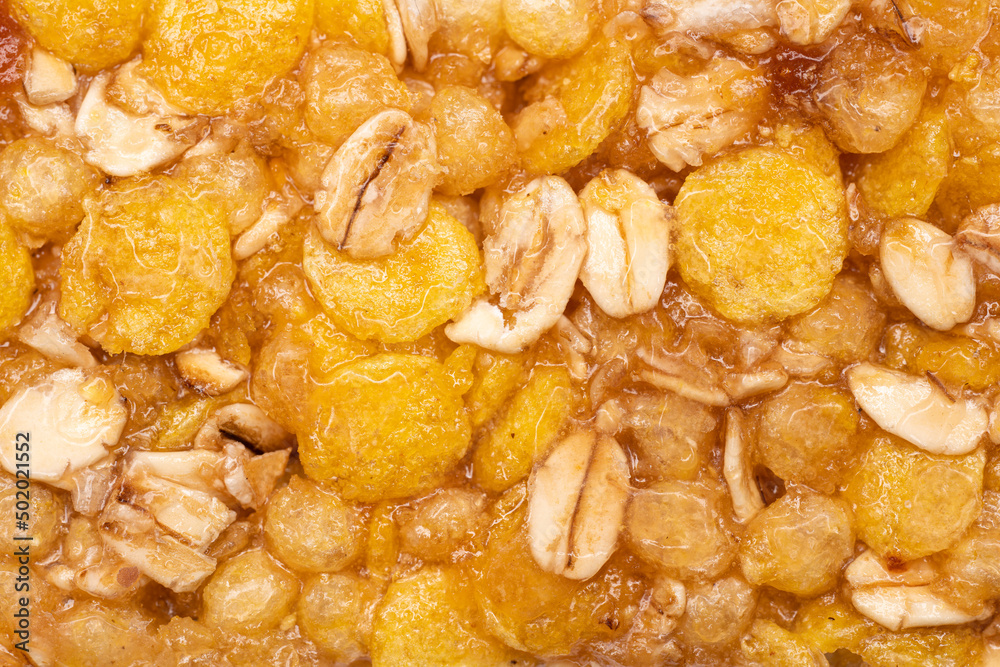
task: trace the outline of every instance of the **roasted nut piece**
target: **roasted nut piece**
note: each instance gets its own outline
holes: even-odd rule
[[[403,111],[387,110],[366,121],[340,148],[328,164],[322,176],[322,189],[317,192],[317,227],[326,241],[353,258],[363,259],[379,257],[393,252],[395,240],[409,240],[423,225],[427,216],[430,197],[438,173],[434,136],[426,126],[415,122]]]
[[[587,225],[588,252],[579,277],[604,312],[615,317],[624,317],[649,310],[659,301],[671,262],[670,238],[673,210],[659,201],[653,188],[626,170],[606,170],[589,182],[579,195]]]
[[[850,0],[780,0],[775,7],[782,33],[793,43],[801,45],[815,44],[824,41],[838,26],[845,18],[851,6]]]
[[[961,250],[993,273],[1000,273],[1000,204],[993,204],[978,209],[964,219],[954,237],[955,245]]]
[[[500,211],[496,230],[484,241],[486,282],[498,305],[482,298],[446,329],[447,336],[458,343],[475,343],[489,349],[509,353],[521,351],[554,325],[562,314],[571,295],[587,251],[586,224],[577,196],[562,178],[551,176],[536,179],[505,201]],[[510,313],[511,323],[507,323],[505,313]]]
[[[28,99],[32,104],[41,106],[66,101],[76,92],[77,82],[75,73],[71,64],[36,46],[31,53],[30,65],[24,76],[24,86]]]
[[[17,468],[16,443],[21,443],[30,450],[31,478],[61,487],[65,476],[98,461],[106,456],[109,448],[117,443],[125,426],[127,411],[114,387],[103,377],[88,378],[83,370],[65,369],[56,372],[34,386],[25,387],[12,396],[0,409],[0,462],[9,473],[16,474]],[[28,440],[17,437],[19,433],[28,434]]]
[[[597,573],[615,550],[623,522],[628,495],[629,473],[627,456],[611,437],[581,431],[564,439],[533,472],[528,485],[528,539],[534,559],[542,569],[573,579],[585,580]]]
[[[810,492],[798,494],[787,494],[757,514],[749,524],[740,544],[739,557],[743,573],[752,585],[766,585],[804,597],[812,597],[831,589],[835,584],[842,565],[851,556],[854,544],[854,534],[851,514],[845,502]]]
[[[971,318],[975,305],[976,285],[971,262],[957,250],[957,244],[949,235],[929,223],[910,218],[894,220],[884,230],[880,244],[881,269],[897,298],[915,315],[930,327],[945,331]]]
[[[112,79],[109,73],[100,74],[91,81],[76,117],[75,131],[88,149],[84,156],[87,162],[114,176],[130,176],[150,171],[175,159],[194,143],[193,130],[197,121],[184,115],[182,111],[166,103],[157,91],[149,85],[136,70],[134,62],[120,69],[117,75],[119,79],[126,77],[136,94],[147,99],[152,98],[149,108],[140,113],[125,109],[107,100],[107,91]]]
[[[754,148],[727,155],[688,175],[675,201],[680,232],[677,247],[677,266],[686,283],[726,317],[744,323],[792,316],[810,309],[828,293],[847,253],[847,217],[844,197],[837,182],[823,175],[817,168],[782,151],[765,148]]]
[[[224,359],[214,349],[194,348],[178,352],[174,359],[179,372],[188,384],[210,396],[216,396],[232,390],[247,378],[248,374],[246,370]]]
[[[825,61],[819,75],[819,83],[813,93],[817,106],[824,116],[833,140],[842,151],[857,153],[877,153],[891,148],[909,128],[917,117],[927,82],[927,75],[913,56],[874,34],[856,34],[838,45]]]
[[[764,114],[769,93],[767,81],[760,69],[750,67],[739,60],[721,55],[712,59],[703,70],[684,76],[677,74],[666,68],[660,70],[649,83],[641,88],[636,115],[637,125],[648,133],[649,148],[660,161],[674,171],[680,171],[687,166],[701,166],[704,156],[709,156],[728,146],[755,126]]]

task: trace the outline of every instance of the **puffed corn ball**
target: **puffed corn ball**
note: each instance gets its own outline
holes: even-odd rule
[[[143,43],[143,70],[172,102],[193,113],[217,114],[229,110],[237,103],[259,96],[273,79],[291,70],[303,53],[312,23],[313,0],[155,0],[151,6],[148,22],[149,35]]]
[[[785,481],[806,484],[825,493],[833,493],[844,472],[850,465],[857,445],[855,441],[859,425],[858,414],[851,395],[837,389],[795,382],[779,393],[766,399],[756,411],[759,421],[757,431],[756,459]]]
[[[621,635],[631,622],[644,586],[634,574],[612,562],[587,581],[576,581],[542,570],[534,561],[525,535],[526,497],[524,485],[518,485],[507,492],[495,506],[485,548],[472,564],[476,599],[488,630],[512,647],[544,656],[566,655],[581,642],[615,638]]]
[[[331,319],[346,332],[360,339],[376,339],[383,342],[414,341],[463,312],[485,288],[480,254],[472,234],[438,205],[432,204],[425,227],[412,239],[399,245],[395,253],[373,260],[355,260],[324,241],[317,230],[311,229],[305,241],[303,267],[316,297]]]
[[[343,43],[332,43],[311,53],[306,60],[301,76],[306,93],[305,122],[316,138],[337,147],[375,113],[389,106],[409,112],[411,105],[411,96],[405,85],[397,79],[391,65],[385,57]]]
[[[440,485],[450,470],[464,455],[470,444],[470,427],[461,396],[462,391],[444,365],[430,358],[405,354],[379,354],[344,365],[313,393],[310,399],[311,421],[309,431],[300,434],[300,455],[307,475],[316,480],[328,481],[347,498],[365,502],[410,496]]]
[[[95,193],[98,180],[98,174],[73,152],[58,147],[48,140],[40,138],[27,138],[13,142],[0,153],[0,211],[6,213],[7,222],[16,232],[33,245],[41,245],[47,241],[61,242],[66,240],[84,216],[83,200]]]
[[[329,37],[348,37],[356,41],[359,47],[383,55],[389,55],[390,38],[383,0],[315,0],[315,27]]]
[[[341,570],[361,554],[363,515],[359,509],[346,503],[330,490],[310,480],[295,476],[290,480],[288,485],[275,493],[268,502],[264,530],[264,535],[269,549],[275,556],[292,569],[304,572],[329,572]]]
[[[227,561],[216,570],[202,591],[204,610],[203,619],[207,626],[249,634],[256,634],[276,627],[286,615],[292,612],[298,597],[300,585],[298,579],[280,565],[264,550],[251,550],[243,553]]]
[[[372,665],[380,666],[418,667],[431,664],[450,664],[487,667],[506,663],[518,655],[487,632],[478,616],[475,600],[469,579],[463,571],[450,568],[425,567],[414,575],[394,581],[389,587],[376,612],[371,643]]]
[[[29,307],[35,287],[35,277],[29,253],[17,241],[4,216],[0,215],[0,284],[4,285],[4,289],[0,292],[0,338],[5,337],[11,328],[19,322]]]
[[[906,561],[931,554],[953,546],[977,517],[981,509],[985,455],[981,449],[964,456],[951,457],[927,454],[892,436],[882,434],[873,438],[870,447],[849,479],[844,496],[851,503],[856,518],[855,525],[859,538],[881,555]]]
[[[235,270],[230,250],[228,225],[222,212],[212,202],[198,198],[198,191],[188,183],[166,175],[122,180],[103,192],[100,199],[88,205],[85,220],[64,249],[59,315],[80,333],[88,333],[110,353],[167,354],[190,342],[209,323],[209,319],[228,296]]]
[[[464,195],[469,194],[498,180],[513,165],[516,149],[511,131],[493,105],[472,89],[462,86],[447,86],[437,91],[430,105],[430,120],[436,131],[438,159],[443,171],[442,183],[437,188],[446,195]]]
[[[347,662],[358,660],[367,655],[375,606],[381,595],[378,584],[371,580],[352,574],[321,574],[309,580],[305,585],[297,605],[297,613],[300,625],[307,636],[333,658]]]
[[[677,267],[688,286],[724,316],[734,321],[752,323],[784,318],[801,313],[816,305],[829,291],[847,253],[847,220],[844,196],[838,184],[811,165],[773,148],[751,148],[724,156],[696,170],[686,178],[676,200],[680,233],[677,243]]]
[[[834,586],[842,565],[853,554],[854,538],[851,514],[845,502],[814,493],[787,494],[763,510],[750,522],[740,544],[739,557],[742,570],[748,581],[756,585],[764,584],[804,597],[811,597],[825,592]]]
[[[53,54],[72,63],[85,73],[93,73],[126,60],[138,49],[142,35],[143,21],[148,4],[145,0],[11,0],[9,4],[13,14],[28,30],[41,46]]]

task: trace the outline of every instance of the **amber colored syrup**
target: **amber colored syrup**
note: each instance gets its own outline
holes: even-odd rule
[[[6,97],[21,79],[23,75],[24,63],[24,53],[26,45],[26,38],[22,29],[10,15],[6,0],[0,0],[0,96]]]

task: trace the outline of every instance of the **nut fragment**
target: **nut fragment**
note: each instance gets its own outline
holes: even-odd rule
[[[956,244],[950,236],[931,224],[911,218],[894,220],[885,228],[880,245],[880,257],[882,270],[897,298],[919,319],[934,329],[947,330],[971,318],[975,305],[976,287],[971,262],[956,250]]]
[[[247,229],[239,236],[233,245],[232,255],[235,260],[242,260],[247,258],[266,247],[280,231],[303,207],[302,201],[297,198],[286,198],[280,197],[267,203],[261,216]]]
[[[218,396],[234,389],[249,376],[246,370],[224,359],[213,349],[195,348],[176,353],[175,362],[179,372],[186,382],[203,393],[212,396]]]
[[[81,369],[64,369],[54,373],[37,384],[17,391],[0,409],[0,463],[11,475],[17,472],[18,451],[24,451],[24,446],[30,447],[31,478],[58,485],[66,475],[98,461],[107,455],[107,448],[117,442],[124,428],[128,413],[117,391],[103,378],[88,379]],[[18,449],[16,443],[26,443]]]
[[[225,406],[216,411],[199,431],[195,438],[195,448],[200,449],[221,450],[227,444],[234,441],[244,444],[259,452],[270,452],[292,448],[295,443],[294,436],[269,417],[257,406],[247,403],[238,403]]]
[[[671,32],[692,32],[720,36],[739,31],[756,29],[775,25],[777,21],[773,0],[742,0],[722,2],[715,0],[646,0],[642,9],[642,17],[660,34]]]
[[[114,176],[130,176],[151,170],[176,158],[194,143],[194,136],[185,136],[183,132],[194,127],[196,120],[174,113],[164,107],[145,115],[138,115],[108,102],[105,96],[113,75],[104,72],[92,80],[77,114],[75,131],[88,149],[83,157],[89,163]],[[137,75],[133,75],[135,83],[142,80]]]
[[[607,436],[580,432],[567,437],[532,474],[528,488],[528,538],[533,558],[543,569],[573,579],[585,580],[597,573],[614,551],[623,522],[628,493],[629,473],[628,462],[624,452],[615,440]]]
[[[971,613],[957,607],[938,593],[932,585],[940,576],[931,563],[925,559],[911,561],[890,570],[875,553],[867,549],[847,567],[844,574],[850,586],[850,595],[852,603],[859,612],[889,629],[895,631],[908,628],[963,624],[986,619],[992,614],[992,608],[986,604],[979,613]]]
[[[953,399],[937,384],[929,379],[914,376],[868,363],[862,363],[847,370],[848,385],[860,407],[885,430],[905,439],[914,445],[932,454],[956,455],[967,454],[975,449],[986,432],[989,420],[986,410],[976,402],[965,398]]]
[[[789,377],[788,373],[781,368],[767,368],[747,373],[734,373],[724,377],[723,386],[726,392],[732,399],[737,401],[778,390],[787,384]]]
[[[103,542],[127,562],[135,566],[144,574],[158,583],[177,592],[189,592],[195,590],[215,569],[216,561],[157,527],[152,518],[146,511],[120,500],[116,500],[107,507],[101,517],[100,530]]]
[[[37,309],[20,328],[17,335],[21,341],[51,359],[60,363],[81,368],[90,368],[98,364],[89,349],[77,340],[75,332],[60,318],[53,307]]]
[[[567,182],[555,175],[537,178],[505,201],[501,208],[495,228],[484,242],[486,280],[491,292],[496,298],[498,306],[485,299],[478,300],[456,321],[446,327],[446,335],[455,342],[472,343],[500,352],[512,353],[521,351],[557,322],[571,296],[587,250],[585,237],[586,223],[577,197]]]
[[[588,252],[580,274],[581,281],[604,312],[614,317],[624,317],[646,311],[655,306],[663,290],[670,264],[671,209],[657,198],[656,193],[646,182],[624,169],[604,170],[586,185],[579,197],[586,220]]]
[[[712,60],[702,72],[689,76],[680,76],[665,68],[659,71],[649,84],[641,88],[636,115],[637,125],[648,133],[648,147],[660,161],[674,171],[680,171],[687,166],[701,166],[704,156],[716,153],[753,128],[763,112],[766,89],[759,73],[734,58],[717,57]]]
[[[749,466],[749,457],[744,438],[743,414],[734,407],[726,412],[726,422],[724,460],[724,477],[729,488],[735,514],[741,523],[746,523],[764,508],[764,503]]]
[[[28,99],[32,104],[41,106],[66,101],[76,92],[77,82],[73,66],[69,63],[36,46],[32,51],[30,65],[24,75],[24,86]]]
[[[978,209],[964,219],[954,237],[955,243],[961,250],[993,273],[1000,273],[1000,204],[991,204]]]
[[[357,129],[337,151],[324,170],[321,182],[322,188],[316,193],[318,210],[317,225],[324,239],[355,258],[372,258],[391,254],[395,239],[408,239],[420,229],[427,217],[430,197],[438,171],[434,135],[426,125],[416,122],[404,111],[389,109],[374,116]]]
[[[794,44],[803,45],[815,44],[824,41],[842,22],[851,6],[850,0],[782,0],[775,6],[782,33]]]

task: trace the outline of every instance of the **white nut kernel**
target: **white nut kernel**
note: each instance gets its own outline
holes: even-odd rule
[[[433,33],[437,30],[438,20],[436,6],[433,0],[397,0],[397,6],[402,25],[402,29],[411,54],[414,69],[421,71],[426,67],[429,52],[428,43]]]
[[[90,368],[98,364],[89,349],[77,340],[75,332],[60,318],[53,308],[40,308],[28,318],[17,332],[17,337],[24,343],[49,358],[62,364],[83,368]]]
[[[1000,273],[1000,204],[992,204],[978,209],[964,219],[954,237],[955,242],[959,249],[993,273]]]
[[[317,226],[324,240],[355,258],[373,258],[391,254],[396,239],[408,239],[418,231],[426,220],[431,192],[439,172],[434,135],[427,126],[414,120],[402,110],[388,109],[369,119],[340,147],[325,168],[321,181],[321,189],[316,194],[318,211]]]
[[[626,455],[616,441],[608,436],[582,432],[571,435],[561,442],[532,474],[528,488],[528,538],[533,558],[542,569],[573,579],[584,580],[596,574],[615,550],[622,525],[629,491],[629,470]]]
[[[77,81],[73,66],[69,63],[36,46],[32,49],[30,65],[24,75],[24,87],[28,99],[32,104],[42,106],[66,101],[76,93]]]
[[[178,352],[175,356],[175,362],[180,375],[189,385],[210,396],[218,396],[234,389],[249,376],[246,370],[224,359],[213,349],[196,348]]]
[[[455,343],[473,343],[492,350],[508,353],[519,352],[536,340],[559,320],[571,296],[587,250],[585,220],[577,197],[567,182],[557,176],[546,176],[534,180],[502,204],[495,227],[484,242],[486,281],[498,305],[486,299],[479,299],[456,321],[446,327],[446,335]]]
[[[197,121],[171,112],[169,108],[153,109],[146,115],[138,115],[108,102],[105,96],[113,75],[103,72],[92,80],[77,114],[75,131],[88,149],[83,157],[90,164],[113,176],[125,177],[149,171],[176,158],[194,143],[195,136],[185,136],[184,131],[193,128]],[[142,79],[136,73],[127,78],[138,87]],[[144,99],[154,94],[141,91],[135,94]]]
[[[739,31],[756,29],[776,25],[777,21],[773,0],[646,0],[641,11],[643,18],[660,34],[672,32],[692,32],[702,34],[723,36]]]
[[[662,293],[671,261],[670,244],[672,209],[658,199],[654,190],[646,182],[624,169],[604,170],[586,185],[579,196],[587,224],[588,253],[580,274],[580,279],[600,308],[612,317],[623,317],[647,311],[655,306]]]
[[[775,6],[782,34],[795,44],[802,45],[816,44],[828,38],[844,19],[851,6],[850,0],[782,0]]]
[[[107,447],[116,444],[125,426],[127,412],[116,390],[102,378],[89,381],[83,371],[76,369],[64,369],[54,373],[37,384],[17,391],[0,409],[0,464],[13,475],[17,469],[16,443],[21,441],[18,434],[29,434],[31,451],[31,474],[33,478],[51,484],[59,484],[62,478],[107,456]],[[94,383],[102,384],[99,389]]]
[[[895,220],[887,225],[880,243],[881,268],[894,294],[913,314],[930,327],[944,331],[968,320],[972,315],[975,305],[976,287],[971,261],[960,253],[956,253],[956,244],[950,236],[931,224],[911,218]]]
[[[863,362],[847,371],[848,385],[858,404],[882,428],[933,454],[958,455],[967,454],[976,448],[987,430],[989,420],[986,409],[970,399],[949,397],[942,388],[931,380]]]

